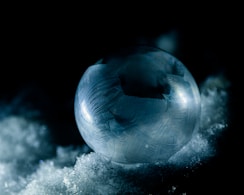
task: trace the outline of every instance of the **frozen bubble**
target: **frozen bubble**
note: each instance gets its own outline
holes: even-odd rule
[[[139,47],[128,48],[108,56],[97,63],[89,67],[83,75],[79,83],[76,94],[74,107],[76,120],[80,133],[88,145],[96,152],[116,162],[129,164],[134,163],[140,163],[165,162],[191,140],[193,132],[199,128],[200,112],[200,96],[197,84],[189,71],[180,61],[170,54],[162,50],[151,47],[137,46]]]

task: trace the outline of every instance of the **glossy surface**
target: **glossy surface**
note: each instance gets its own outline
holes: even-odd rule
[[[200,113],[200,97],[197,85],[193,77],[186,67],[177,59],[171,55],[157,48],[140,46],[114,53],[88,68],[83,75],[80,81],[76,92],[74,105],[76,122],[80,132],[86,143],[95,151],[116,162],[129,164],[134,163],[140,163],[165,162],[174,154],[178,151],[191,139],[193,132],[198,129]]]

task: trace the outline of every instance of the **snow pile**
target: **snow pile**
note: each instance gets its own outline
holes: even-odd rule
[[[94,152],[88,152],[88,146],[76,147],[70,146],[64,147],[53,144],[51,140],[50,130],[48,126],[40,121],[29,118],[22,115],[12,115],[11,112],[6,112],[6,107],[11,107],[11,105],[6,105],[1,107],[0,120],[0,189],[1,195],[28,195],[61,194],[150,194],[166,187],[168,193],[171,194],[177,189],[174,184],[165,184],[165,181],[176,167],[192,167],[215,155],[215,142],[228,124],[228,89],[229,83],[221,76],[211,76],[202,85],[200,89],[201,93],[202,109],[200,128],[189,143],[180,151],[171,158],[168,164],[164,165],[159,163],[151,164],[123,165],[108,161]]]

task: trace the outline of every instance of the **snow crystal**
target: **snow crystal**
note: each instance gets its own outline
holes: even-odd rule
[[[69,194],[147,194],[154,193],[155,185],[166,187],[168,192],[172,194],[178,190],[178,186],[173,183],[167,186],[166,181],[172,171],[172,166],[183,167],[192,167],[211,157],[215,154],[214,142],[228,125],[228,106],[228,83],[222,76],[211,76],[201,86],[201,96],[202,106],[201,123],[199,131],[195,134],[190,142],[171,158],[167,165],[158,163],[152,164],[138,164],[131,166],[126,166],[114,163],[93,152],[85,145],[81,147],[67,146],[66,147],[53,144],[50,139],[51,136],[49,127],[39,121],[28,119],[21,115],[12,115],[8,112],[4,113],[5,109],[1,109],[0,117],[0,189],[1,195],[18,195]],[[184,194],[188,194],[184,190]]]

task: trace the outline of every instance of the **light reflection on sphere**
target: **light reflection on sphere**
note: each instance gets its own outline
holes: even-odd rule
[[[85,71],[78,85],[75,97],[74,107],[76,122],[82,137],[90,148],[115,162],[128,164],[135,163],[145,163],[166,162],[169,158],[183,147],[191,138],[193,133],[198,129],[200,112],[200,97],[197,85],[193,77],[189,71],[180,61],[170,54],[162,50],[156,48],[143,46],[137,46],[119,51],[110,55],[91,66]]]

